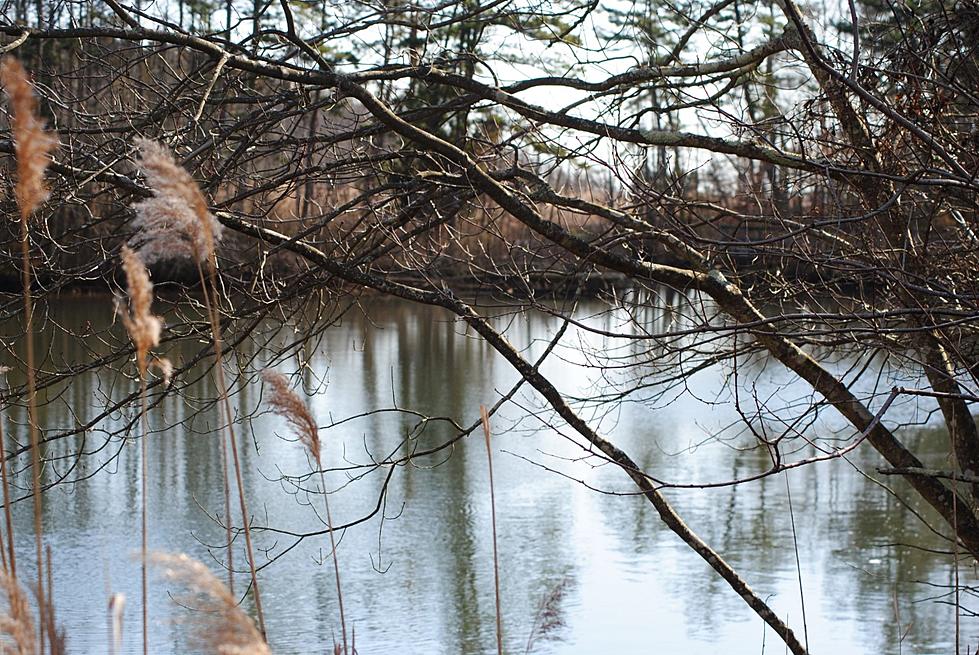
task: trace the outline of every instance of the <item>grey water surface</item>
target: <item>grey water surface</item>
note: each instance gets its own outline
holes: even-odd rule
[[[519,379],[512,368],[466,327],[439,310],[375,298],[325,330],[315,344],[275,367],[303,381],[324,442],[332,516],[337,523],[370,517],[341,534],[339,552],[345,608],[360,653],[492,653],[496,647],[487,451],[480,431],[425,456],[455,433],[449,424],[383,409],[401,408],[468,426]],[[524,653],[534,632],[534,653],[725,653],[729,655],[784,652],[784,645],[716,574],[663,524],[622,472],[589,454],[530,390],[523,387],[492,421],[503,622],[506,653]],[[950,557],[901,544],[947,549],[902,503],[924,512],[908,489],[875,473],[881,459],[865,444],[841,458],[739,485],[664,491],[693,530],[728,560],[817,653],[946,653],[954,651],[955,615],[946,589],[953,575]],[[81,435],[51,444],[45,480],[66,479],[44,496],[45,541],[52,547],[55,599],[71,653],[106,653],[107,599],[115,591],[127,595],[124,653],[141,653],[139,607],[139,444],[116,433],[136,418],[137,405],[132,402],[109,412]],[[280,419],[262,410],[259,338],[237,346],[227,366],[237,381],[233,401],[247,498],[253,521],[270,644],[276,653],[327,653],[339,635],[337,601],[318,485],[309,459]],[[787,422],[801,412],[810,390],[777,365],[754,357],[733,377],[730,367],[710,367],[691,375],[686,386],[657,397],[656,381],[680,370],[649,370],[650,402],[577,407],[586,418],[658,479],[682,483],[718,482],[753,476],[771,464],[765,450],[739,428],[730,390],[737,384]],[[186,374],[186,398],[166,397],[152,409],[147,461],[151,549],[199,557],[224,579],[224,530],[214,519],[224,512],[218,412],[205,401],[214,393],[201,370]],[[86,424],[136,390],[131,365],[97,365],[46,391],[40,419],[48,434]],[[53,336],[55,323],[83,334],[109,329],[111,302],[101,297],[58,301],[48,307],[42,346],[46,370],[90,364],[111,349],[99,340]],[[592,364],[611,353],[635,359],[646,356],[637,344],[570,328],[542,369],[570,396],[615,388]],[[150,653],[185,653],[188,610],[175,603],[173,585],[153,575],[150,588]],[[501,316],[496,322],[529,359],[538,357],[562,323],[540,311]],[[947,437],[929,424],[931,405],[897,402],[885,421],[916,424],[900,433],[939,460]],[[871,360],[854,383],[878,408],[893,382],[915,377]],[[34,562],[30,501],[16,504],[15,521],[20,570],[29,576]],[[821,445],[853,436],[830,409],[799,429]],[[614,330],[619,319],[594,302],[581,304],[575,315],[589,325]],[[233,549],[238,593],[248,582],[241,536]],[[179,365],[201,345],[170,343],[160,349]],[[259,333],[276,345],[294,340],[301,325]],[[24,443],[23,414],[9,410],[6,433]],[[979,625],[963,617],[961,643],[979,644]],[[799,437],[791,459],[819,454]],[[411,453],[416,456],[393,469],[383,461]],[[831,364],[844,371],[858,361],[841,357]],[[975,574],[964,564],[959,576],[967,584]],[[542,630],[539,609],[551,597]],[[875,478],[894,486],[897,496],[881,488]]]

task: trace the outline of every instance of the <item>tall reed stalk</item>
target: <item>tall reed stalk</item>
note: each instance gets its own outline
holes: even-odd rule
[[[495,490],[493,474],[491,443],[491,433],[487,408],[481,404],[480,411],[484,434],[488,465],[491,506],[491,510],[493,553],[493,562],[495,597],[496,631],[497,651],[499,655],[503,655],[503,636],[501,606],[499,565],[497,539],[497,530],[495,504]]]
[[[248,560],[259,628],[263,636],[267,634],[265,626],[250,529],[250,517],[247,506],[233,423],[233,415],[229,399],[230,391],[224,374],[223,355],[223,341],[219,315],[216,305],[218,290],[216,278],[216,268],[210,259],[208,264],[211,299],[205,291],[205,303],[209,316],[215,351],[215,366],[219,397],[224,416],[224,424],[227,431],[227,442],[230,448],[235,475],[239,503],[246,545],[246,553]],[[229,539],[229,559],[231,545]],[[233,580],[228,584],[233,588]],[[230,511],[227,504],[226,511]],[[215,256],[212,251],[211,258]]]
[[[51,549],[50,545],[46,545],[46,557],[45,566],[47,586],[46,595],[46,607],[39,614],[43,617],[42,634],[46,633],[49,646],[48,655],[66,655],[66,639],[64,631],[57,624],[53,599],[54,599]]]
[[[154,195],[135,205],[140,257],[147,263],[164,258],[184,257],[197,264],[214,345],[216,384],[235,475],[259,630],[266,634],[261,597],[252,545],[249,514],[245,495],[229,397],[230,391],[224,372],[223,343],[218,304],[219,298],[215,245],[221,234],[221,227],[211,213],[200,189],[189,173],[180,166],[166,147],[154,141],[144,139],[137,142],[140,151],[139,164]],[[233,567],[230,528],[230,507],[228,473],[225,465],[226,513],[229,565],[229,589],[233,587]]]
[[[129,309],[124,311],[120,305],[116,307],[135,347],[137,364],[140,380],[140,416],[141,432],[140,445],[141,467],[141,582],[143,654],[148,654],[147,550],[147,505],[148,493],[147,440],[149,435],[148,414],[147,383],[150,350],[159,344],[162,325],[161,319],[151,313],[153,287],[145,265],[136,253],[124,245],[120,253],[127,284]]]
[[[37,594],[42,627],[44,623],[43,613],[45,606],[43,539],[41,519],[42,513],[39,437],[36,395],[36,368],[34,348],[34,331],[29,217],[49,197],[43,178],[57,140],[45,130],[37,111],[37,103],[32,86],[22,65],[15,59],[6,56],[0,64],[0,79],[9,97],[13,111],[11,122],[17,166],[17,179],[15,194],[19,210],[25,331],[25,362],[27,387],[28,418],[32,464],[32,489],[34,509],[34,524],[37,570]],[[41,650],[44,651],[44,631],[41,627]]]
[[[223,333],[220,326],[220,317],[216,309],[217,284],[216,277],[210,281],[206,278],[198,256],[194,256],[214,345],[216,374],[221,404],[219,411],[223,414],[229,438],[220,440],[221,459],[222,465],[226,539],[228,551],[228,589],[234,594],[234,573],[233,542],[231,528],[231,499],[229,475],[229,443],[234,456],[234,463],[239,499],[243,501],[241,482],[237,454],[236,441],[231,420],[231,413],[223,368]],[[251,562],[250,531],[246,536],[246,544],[249,554],[250,568],[255,568]],[[255,604],[261,616],[260,598]],[[216,267],[210,265],[210,259],[207,268],[213,271]],[[264,622],[260,620],[261,629],[264,635]],[[248,529],[248,519],[245,517],[246,532]],[[257,580],[253,577],[253,583]]]
[[[322,488],[335,577],[342,636],[343,653],[349,653],[338,557],[322,459],[321,445],[317,425],[307,405],[289,386],[287,378],[280,373],[267,369],[262,372],[263,379],[272,391],[266,400],[274,413],[285,418],[316,463]]]
[[[16,559],[14,546],[13,527],[10,493],[9,488],[7,459],[6,456],[6,441],[5,430],[3,429],[2,420],[0,420],[0,482],[2,482],[5,527],[7,540],[7,548],[9,560],[9,573],[15,582],[17,578],[16,567]]]
[[[120,655],[122,648],[123,621],[125,606],[125,595],[121,593],[115,593],[110,598],[108,605],[108,609],[109,655]]]

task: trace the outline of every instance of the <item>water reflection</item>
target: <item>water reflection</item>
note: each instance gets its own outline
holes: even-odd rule
[[[490,348],[445,312],[375,298],[322,333],[316,348],[301,349],[279,369],[300,370],[313,410],[323,425],[331,503],[336,523],[374,517],[344,532],[339,549],[347,610],[362,652],[483,653],[495,650],[490,514],[485,450],[479,433],[433,455],[413,457],[395,469],[384,494],[390,468],[372,463],[425,451],[455,436],[449,422],[433,421],[420,428],[418,415],[372,410],[399,407],[469,425],[482,403],[492,403],[518,381],[514,373]],[[665,527],[619,471],[583,456],[573,439],[526,389],[493,421],[505,636],[509,652],[523,652],[541,601],[564,583],[555,629],[536,642],[535,653],[615,652],[752,653],[781,648],[742,601]],[[951,649],[954,625],[950,606],[926,599],[940,592],[921,583],[948,584],[949,557],[896,543],[945,549],[904,506],[931,515],[899,484],[900,501],[866,478],[880,462],[871,450],[859,449],[848,457],[736,486],[666,491],[693,529],[734,565],[801,635],[802,614],[797,575],[803,578],[809,642],[814,652],[938,653]],[[131,433],[135,406],[112,407],[135,391],[131,363],[118,359],[47,389],[40,416],[49,435],[90,425],[78,435],[49,443],[47,480],[68,480],[46,494],[44,522],[55,557],[55,593],[73,652],[102,651],[107,593],[122,590],[130,599],[125,652],[139,652],[138,607],[138,449]],[[270,347],[293,342],[299,322],[282,331],[267,321],[237,348],[235,410],[240,419],[244,473],[262,563],[263,598],[272,645],[280,653],[327,652],[338,632],[336,599],[324,536],[295,537],[324,530],[309,460],[279,420],[260,411],[260,387],[254,376]],[[581,410],[657,478],[685,483],[741,479],[763,471],[772,463],[766,450],[751,447],[732,406],[731,370],[713,367],[692,374],[686,388],[649,386],[648,402]],[[153,411],[149,470],[152,549],[190,553],[219,570],[224,554],[222,471],[212,391],[203,362],[182,374],[183,399],[167,395]],[[568,395],[666,379],[693,361],[678,350],[686,338],[671,341],[623,340],[571,329],[543,369]],[[108,300],[62,301],[48,310],[48,328],[40,346],[46,372],[99,360],[123,342],[121,326],[112,326]],[[614,313],[593,302],[579,306],[575,315],[596,328],[642,335],[695,324],[704,306],[689,310],[690,299],[674,292],[658,301],[664,312],[641,301]],[[755,429],[783,430],[810,392],[778,367],[756,356],[742,360],[739,375],[752,383],[744,398],[766,400]],[[498,324],[529,359],[537,358],[562,322],[542,312],[500,316]],[[184,652],[177,609],[159,581],[151,588],[152,652]],[[17,505],[16,529],[25,572],[33,551],[29,501]],[[824,411],[800,428],[809,438],[831,440],[843,424]],[[651,364],[622,378],[602,376],[597,366],[620,358],[641,358]],[[176,362],[192,362],[201,344],[189,341],[166,344]],[[23,410],[10,407],[5,417],[10,435],[25,444]],[[940,458],[942,436],[927,428],[914,438]],[[924,416],[907,403],[895,407],[894,420],[916,422]],[[789,502],[791,496],[801,570],[797,570]],[[858,393],[870,393],[877,378],[855,380]],[[797,439],[793,458],[817,453]],[[975,641],[976,625],[965,624],[964,639]],[[68,339],[54,324],[89,337]],[[4,330],[5,343],[14,343],[15,325]],[[240,542],[234,550],[238,567],[245,561]],[[840,358],[840,371],[854,363]]]

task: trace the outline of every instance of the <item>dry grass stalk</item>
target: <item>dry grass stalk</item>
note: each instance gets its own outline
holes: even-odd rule
[[[37,594],[43,623],[43,613],[45,608],[43,574],[44,569],[42,523],[42,502],[40,494],[40,471],[39,428],[37,419],[36,384],[36,370],[33,337],[33,303],[31,291],[32,279],[30,248],[29,216],[47,199],[47,190],[43,182],[44,173],[51,160],[50,154],[56,146],[56,139],[44,129],[44,124],[37,112],[37,103],[32,86],[22,65],[13,58],[7,57],[0,62],[0,79],[10,98],[13,114],[11,122],[17,162],[18,177],[15,193],[20,211],[20,225],[23,297],[25,317],[25,338],[28,417],[32,464],[32,486],[36,559],[37,565]],[[43,630],[41,636],[41,651],[44,646]]]
[[[485,444],[487,453],[490,491],[492,528],[493,556],[493,563],[495,594],[496,628],[497,649],[498,655],[503,655],[503,636],[501,606],[500,583],[495,503],[495,491],[493,474],[491,444],[491,432],[489,422],[489,417],[486,406],[480,406],[481,419],[484,431]]]
[[[37,652],[35,630],[26,595],[13,577],[5,574],[0,574],[0,586],[7,601],[7,611],[0,616],[0,637],[4,638],[0,645],[0,652],[8,652],[20,655],[32,655]]]
[[[161,567],[166,578],[185,587],[189,593],[184,596],[177,596],[177,601],[195,609],[190,618],[194,628],[190,637],[196,642],[192,646],[204,652],[220,655],[271,655],[270,650],[261,633],[249,617],[238,605],[235,598],[228,589],[205,565],[184,555],[154,554],[149,557],[150,563]]]
[[[9,571],[12,577],[16,578],[16,559],[14,547],[10,492],[9,491],[8,468],[6,454],[6,438],[4,428],[0,420],[0,480],[2,482],[4,517],[6,536],[6,544],[7,558],[5,558],[5,565],[9,559]]]
[[[110,655],[118,655],[122,648],[123,622],[126,596],[121,593],[114,593],[110,598],[108,605],[109,619],[109,632],[110,646],[109,651]]]
[[[251,536],[250,515],[247,507],[234,427],[234,417],[229,398],[229,388],[224,374],[223,359],[223,342],[218,311],[215,304],[218,297],[218,288],[216,276],[216,259],[212,253],[209,267],[210,294],[208,293],[202,268],[198,265],[205,301],[209,316],[215,351],[215,370],[221,405],[224,415],[224,423],[227,434],[227,447],[222,440],[222,458],[224,477],[225,508],[228,554],[229,588],[233,591],[233,568],[230,514],[230,488],[227,465],[229,450],[235,475],[250,575],[255,602],[259,629],[265,635],[264,616]]]
[[[135,346],[140,379],[140,399],[141,403],[140,420],[142,433],[140,441],[141,465],[141,546],[142,553],[141,580],[143,654],[148,653],[148,615],[146,559],[148,544],[147,505],[147,479],[148,475],[147,454],[147,440],[149,433],[148,419],[147,376],[150,350],[159,344],[163,321],[152,313],[153,287],[147,270],[139,255],[125,245],[120,253],[127,284],[129,307],[127,311],[118,302],[116,308]]]
[[[141,232],[133,240],[139,242],[138,251],[145,262],[164,258],[189,257],[197,266],[210,322],[215,352],[215,372],[229,445],[222,444],[223,462],[227,461],[226,452],[230,451],[235,473],[246,548],[259,628],[265,634],[264,618],[251,537],[250,523],[233,425],[234,417],[230,404],[228,387],[223,368],[223,344],[217,303],[219,298],[215,245],[221,236],[222,227],[210,212],[205,198],[193,178],[178,163],[168,148],[154,141],[139,140],[140,165],[153,192],[153,197],[134,205],[137,216],[135,224]],[[224,463],[224,478],[228,559],[229,588],[233,590],[233,555],[230,520],[230,487],[226,462]],[[209,274],[206,280],[202,265],[206,266]]]
[[[63,655],[67,652],[65,631],[57,623],[55,610],[53,602],[53,583],[51,551],[51,546],[46,545],[46,564],[47,592],[45,596],[46,607],[39,614],[42,620],[42,633],[47,636],[48,645],[48,655]]]
[[[8,470],[6,454],[6,437],[1,418],[0,421],[0,480],[2,484],[4,515],[7,543],[7,550],[9,558],[9,572],[16,582],[17,576],[13,532],[10,491],[8,476]],[[0,376],[4,375],[11,370],[9,366],[0,366]]]
[[[351,653],[348,644],[338,559],[328,496],[322,462],[318,426],[307,405],[291,388],[285,375],[270,369],[262,370],[262,378],[270,388],[270,393],[266,399],[274,413],[284,418],[296,433],[300,441],[316,462],[323,491],[325,509],[337,590],[342,639],[343,653]]]

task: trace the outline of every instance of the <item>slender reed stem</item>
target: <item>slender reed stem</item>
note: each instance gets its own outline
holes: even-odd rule
[[[43,627],[46,602],[43,583],[44,569],[42,526],[42,502],[40,492],[40,470],[39,433],[37,415],[35,361],[33,331],[33,304],[31,291],[32,273],[30,255],[28,210],[22,207],[20,212],[22,268],[22,279],[25,315],[25,337],[28,414],[32,467],[32,481],[33,513],[37,570],[37,594],[41,626],[40,631],[41,652],[43,652],[45,640]]]
[[[959,592],[960,591],[959,580],[959,541],[957,538],[953,540],[953,565],[954,587],[954,607],[955,611],[954,624],[955,655],[960,655],[961,611]],[[958,535],[957,513],[958,485],[958,481],[952,481],[953,495],[953,526],[954,534]]]
[[[149,434],[147,392],[147,384],[146,380],[147,368],[146,356],[141,352],[138,356],[138,365],[140,376],[141,424],[140,454],[141,460],[141,593],[142,615],[142,647],[144,655],[148,655],[148,602],[147,579],[148,541],[147,516],[147,478],[148,474],[147,457],[147,439]]]
[[[227,406],[225,412],[228,423],[228,440],[230,444],[238,491],[239,504],[242,517],[246,546],[246,554],[248,558],[256,608],[258,626],[263,638],[267,636],[264,620],[259,586],[257,578],[257,570],[254,560],[253,550],[250,532],[250,520],[243,488],[243,482],[234,432],[230,426],[231,414]],[[226,397],[223,402],[226,406],[230,404]],[[223,374],[218,376],[223,379]]]
[[[148,605],[147,582],[148,531],[147,518],[148,496],[148,442],[149,436],[147,385],[149,354],[151,349],[159,344],[162,320],[151,313],[153,287],[144,263],[132,250],[124,246],[120,252],[127,281],[130,308],[123,312],[118,304],[117,309],[135,346],[140,385],[140,424],[141,428],[140,445],[141,515],[141,604],[143,651],[144,655],[148,654]]]
[[[341,587],[338,556],[329,504],[328,493],[325,481],[325,476],[322,464],[317,455],[317,465],[319,469],[319,474],[324,500],[327,522],[328,533],[330,540],[331,552],[334,568],[342,637],[343,647],[345,655],[349,655],[345,617]]]
[[[481,405],[480,410],[484,433],[488,464],[491,505],[492,536],[493,542],[493,558],[495,593],[497,655],[503,655],[503,637],[501,607],[499,566],[498,557],[497,534],[495,503],[495,491],[493,473],[491,445],[491,436],[488,413],[486,407]]]
[[[231,515],[229,469],[229,458],[227,444],[225,440],[219,439],[221,455],[223,478],[224,508],[224,519],[226,535],[227,550],[228,584],[229,592],[234,595],[234,587],[233,544],[231,528]]]
[[[117,655],[121,652],[122,634],[122,620],[125,603],[125,596],[120,593],[116,593],[111,596],[108,604],[109,650],[109,655]]]
[[[8,560],[7,549],[4,547],[0,547],[0,565],[1,563],[4,574],[8,575],[12,575],[9,568],[8,564]]]
[[[11,577],[16,581],[16,560],[14,546],[13,528],[10,495],[9,491],[8,472],[6,453],[6,441],[5,432],[3,428],[2,420],[0,420],[0,481],[2,481],[2,485],[4,509],[4,515],[7,539],[7,547],[9,558],[9,569]]]
[[[59,638],[59,632],[57,626],[53,603],[53,588],[52,557],[50,544],[45,544],[46,560],[46,583],[47,581],[46,596],[47,606],[44,613],[45,619],[44,629],[48,634],[48,641],[50,645],[50,655],[63,655],[63,640]]]
[[[222,463],[224,501],[224,520],[226,533],[228,580],[228,586],[230,593],[234,596],[234,581],[233,546],[231,526],[231,512],[228,446],[224,439],[220,440]],[[215,330],[215,322],[212,310],[211,295],[199,259],[197,267],[200,278],[201,286],[208,318],[213,334],[217,334]],[[215,351],[217,361],[221,361],[220,349],[216,344]],[[231,414],[222,408],[226,414]],[[223,374],[219,377],[223,381]],[[218,333],[221,327],[218,325]],[[223,383],[220,388],[224,389]]]

